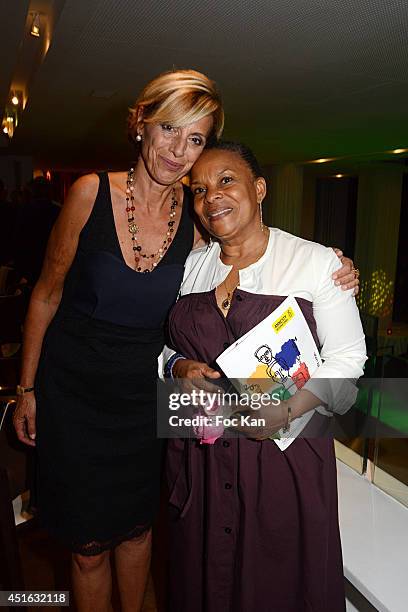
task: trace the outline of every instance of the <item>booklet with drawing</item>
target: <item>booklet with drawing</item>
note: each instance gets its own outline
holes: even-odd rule
[[[216,360],[226,376],[231,379],[240,393],[278,393],[282,397],[288,397],[300,389],[322,363],[317,347],[305,318],[295,298],[290,296],[283,301],[281,305],[257,325],[224,351]],[[313,410],[292,422],[289,437],[285,437],[282,431],[273,437],[274,442],[284,451],[302,430],[313,415]]]

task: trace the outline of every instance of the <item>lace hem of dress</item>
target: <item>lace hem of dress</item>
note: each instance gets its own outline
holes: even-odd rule
[[[118,545],[123,542],[140,536],[151,528],[151,524],[145,524],[143,525],[138,525],[125,534],[122,534],[108,540],[102,541],[91,541],[84,544],[73,542],[71,548],[72,552],[87,556],[92,556],[114,548]]]

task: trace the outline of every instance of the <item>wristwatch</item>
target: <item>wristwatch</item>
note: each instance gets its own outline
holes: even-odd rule
[[[34,390],[34,387],[24,387],[20,385],[17,385],[16,390],[16,394],[20,396],[20,395],[24,395],[26,393],[30,392]]]

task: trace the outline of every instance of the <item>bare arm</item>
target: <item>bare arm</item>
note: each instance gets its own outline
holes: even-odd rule
[[[75,256],[80,232],[88,219],[94,203],[98,187],[98,180],[96,175],[88,175],[77,180],[70,190],[58,219],[51,233],[40,277],[33,290],[26,319],[24,325],[24,330],[21,377],[20,384],[24,387],[33,387],[40,356],[44,335],[60,304],[65,278]],[[34,392],[30,392],[19,397],[14,417],[14,422],[17,434],[20,440],[30,445],[34,445],[35,431],[35,401]]]

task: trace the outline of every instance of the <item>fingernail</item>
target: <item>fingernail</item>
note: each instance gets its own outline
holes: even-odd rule
[[[35,439],[36,435],[37,434],[30,434],[29,436],[33,441]]]
[[[334,273],[332,276],[333,279],[337,279],[337,273]]]
[[[338,281],[335,281],[335,285],[337,286],[340,285],[340,281],[336,280]]]

